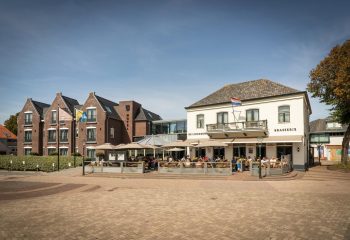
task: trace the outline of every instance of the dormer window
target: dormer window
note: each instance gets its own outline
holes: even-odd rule
[[[111,113],[112,111],[110,107],[109,106],[105,106],[108,112]]]

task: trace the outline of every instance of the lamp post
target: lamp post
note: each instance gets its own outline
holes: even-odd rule
[[[83,152],[82,156],[83,156],[82,163],[83,173],[82,174],[84,177],[85,173],[85,143],[83,143]]]
[[[261,146],[263,139],[264,138],[258,137],[257,139],[259,146],[259,179],[262,179],[261,166],[262,168],[261,161]]]

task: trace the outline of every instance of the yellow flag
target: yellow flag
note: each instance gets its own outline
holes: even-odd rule
[[[82,117],[83,113],[83,111],[78,109],[75,109],[76,122],[79,122]]]

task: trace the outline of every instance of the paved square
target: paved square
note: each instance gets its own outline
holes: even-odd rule
[[[58,173],[34,175],[0,174],[0,239],[216,239],[350,239],[350,174],[314,170],[297,179],[286,181],[241,181],[219,180],[119,178],[91,177],[82,177],[77,174]]]

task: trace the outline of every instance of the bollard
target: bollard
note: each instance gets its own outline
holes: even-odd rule
[[[12,160],[10,160],[9,171],[12,171]]]
[[[23,171],[27,170],[25,168],[25,161],[22,161],[23,167],[24,168]]]
[[[53,171],[55,171],[55,163],[52,163]]]
[[[68,165],[69,169],[71,167],[71,163],[69,161]]]
[[[39,164],[36,165],[37,171],[38,173],[39,168]]]

